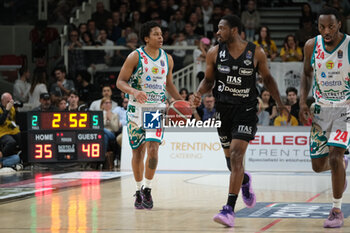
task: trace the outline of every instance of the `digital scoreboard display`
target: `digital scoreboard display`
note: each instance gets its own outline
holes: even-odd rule
[[[28,132],[28,162],[68,162],[83,161],[87,162],[100,161],[104,161],[105,158],[103,144],[104,144],[103,117],[103,113],[100,111],[91,111],[87,112],[28,112],[27,118]]]

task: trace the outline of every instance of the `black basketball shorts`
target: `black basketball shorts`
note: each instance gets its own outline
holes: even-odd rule
[[[253,140],[257,131],[257,124],[258,120],[257,113],[257,103],[257,102],[239,105],[234,105],[219,103],[217,103],[216,108],[216,120],[221,120],[221,127],[217,129],[221,143],[221,144],[224,149],[229,148],[232,139],[239,139],[247,141]]]

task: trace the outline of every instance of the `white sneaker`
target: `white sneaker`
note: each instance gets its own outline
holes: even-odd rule
[[[24,166],[20,163],[18,164],[16,164],[13,168],[14,170],[19,171],[24,169]]]
[[[13,168],[9,167],[4,167],[0,169],[0,175],[3,175],[16,173],[16,172]]]

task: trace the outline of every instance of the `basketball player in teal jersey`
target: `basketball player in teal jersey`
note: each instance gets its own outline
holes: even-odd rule
[[[153,201],[151,195],[151,183],[155,173],[158,161],[158,152],[159,146],[163,137],[163,129],[151,130],[147,130],[143,128],[143,108],[152,109],[156,110],[165,109],[166,91],[176,100],[183,100],[173,83],[172,72],[174,64],[172,57],[162,49],[163,40],[161,28],[156,22],[150,21],[142,25],[140,36],[146,45],[137,49],[130,54],[123,65],[117,81],[117,87],[122,91],[129,94],[129,102],[127,110],[127,125],[129,140],[132,150],[133,155],[132,160],[132,167],[136,183],[135,208],[140,209],[144,208],[149,209],[153,209]],[[144,156],[147,148],[147,157],[145,165],[144,163]],[[143,177],[145,169],[145,180],[143,186]],[[154,117],[158,117],[158,110]]]
[[[340,17],[339,12],[333,8],[325,8],[321,10],[318,20],[318,28],[321,35],[319,35],[307,41],[304,48],[304,71],[301,82],[300,109],[300,119],[304,124],[309,117],[313,116],[310,140],[310,152],[313,170],[316,172],[331,170],[333,197],[333,207],[330,212],[329,216],[324,223],[324,228],[337,228],[342,226],[344,221],[344,217],[341,211],[342,195],[346,188],[346,169],[348,162],[347,158],[344,154],[350,142],[349,130],[350,124],[350,110],[349,106],[350,102],[350,37],[339,31],[341,26]],[[306,103],[307,97],[311,87],[313,83],[313,96],[315,100],[311,112]]]

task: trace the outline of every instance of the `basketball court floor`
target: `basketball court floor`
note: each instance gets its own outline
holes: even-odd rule
[[[300,232],[350,232],[350,193],[349,189],[343,194],[343,210],[345,217],[344,227],[339,229],[326,229],[322,227],[324,219],[328,216],[332,195],[330,177],[329,173],[319,174],[311,173],[276,173],[258,172],[252,173],[254,187],[257,197],[257,206],[252,209],[246,209],[240,196],[236,210],[237,217],[234,228],[227,228],[212,221],[212,218],[226,202],[229,176],[229,172],[172,172],[160,171],[156,174],[152,192],[155,207],[151,210],[137,210],[133,208],[135,185],[131,172],[63,172],[57,173],[22,171],[14,174],[0,175],[0,233],[37,233],[50,232],[57,233],[114,232],[133,233],[137,232],[174,233],[233,232],[237,233],[242,232],[256,233],[261,232],[281,232],[285,233]]]

